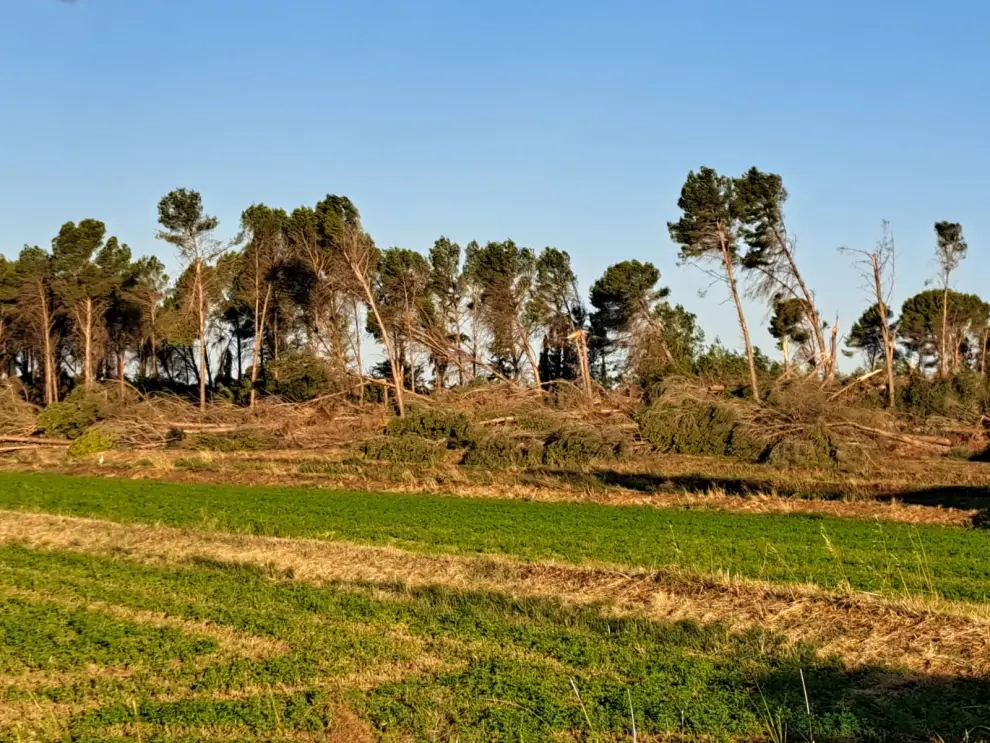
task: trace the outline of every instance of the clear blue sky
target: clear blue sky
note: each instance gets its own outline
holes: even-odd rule
[[[536,248],[551,244],[570,252],[585,288],[609,263],[632,257],[657,263],[676,300],[698,314],[708,336],[737,346],[740,334],[719,290],[699,299],[700,273],[678,266],[664,223],[677,217],[676,198],[687,171],[704,164],[733,175],[752,165],[781,173],[792,195],[787,214],[800,243],[800,261],[827,318],[838,314],[845,330],[868,302],[837,246],[871,247],[883,218],[891,221],[900,252],[898,303],[933,274],[933,221],[961,221],[971,248],[955,288],[990,295],[984,281],[990,262],[990,45],[990,4],[979,2],[863,1],[805,2],[589,2],[557,0],[332,2],[317,0],[0,0],[0,250],[10,257],[25,243],[47,245],[63,221],[97,216],[137,252],[155,252],[175,268],[168,247],[154,240],[157,200],[180,184],[199,190],[226,234],[234,234],[241,209],[258,200],[289,208],[338,192],[352,197],[377,243],[426,250],[441,233],[461,242],[510,238]],[[763,306],[750,306],[758,344],[774,354]]]

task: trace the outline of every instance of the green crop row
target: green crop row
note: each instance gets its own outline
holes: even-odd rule
[[[415,495],[398,495],[306,489],[212,485],[1,473],[0,478],[0,508],[37,510],[131,522],[147,522],[211,530],[386,544],[423,552],[508,554],[523,560],[555,560],[576,563],[596,562],[644,568],[670,566],[701,573],[722,573],[777,582],[797,582],[881,592],[891,595],[930,596],[984,603],[990,595],[990,531],[863,521],[798,514],[776,515],[609,506],[580,503],[553,503]]]
[[[969,679],[918,679],[889,668],[845,669],[839,661],[820,658],[812,647],[789,647],[767,631],[730,632],[723,625],[616,618],[594,607],[568,607],[555,601],[386,584],[341,583],[317,588],[257,569],[205,562],[170,568],[133,563],[125,559],[30,551],[16,546],[0,548],[0,589],[37,599],[3,604],[3,658],[17,658],[18,669],[6,665],[0,707],[22,704],[41,709],[52,702],[73,705],[79,710],[44,729],[40,735],[82,741],[135,738],[126,726],[138,725],[143,740],[207,739],[269,740],[302,732],[316,737],[334,729],[344,704],[356,713],[384,740],[536,741],[568,736],[577,741],[629,740],[634,717],[640,735],[683,735],[716,740],[763,738],[784,727],[799,739],[929,740],[933,734],[956,740],[986,716],[990,683]],[[71,670],[83,662],[134,670],[132,674],[83,674],[27,688],[17,673],[53,668],[39,641],[49,632],[60,637],[68,628],[81,635],[72,657],[59,655],[69,636],[50,642],[59,668]],[[61,607],[81,600],[198,623],[181,632],[171,630],[149,661],[145,644],[157,631],[103,615],[99,609],[69,611]],[[195,636],[200,626],[211,626],[239,637],[278,642],[278,652],[232,656]],[[32,731],[16,722],[0,732],[13,740]],[[97,650],[98,635],[105,636],[115,649]],[[26,620],[36,629],[8,632]],[[807,714],[801,676],[812,708]]]

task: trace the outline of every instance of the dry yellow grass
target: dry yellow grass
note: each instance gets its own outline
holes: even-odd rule
[[[850,666],[881,664],[917,672],[971,675],[990,674],[990,607],[927,600],[894,600],[860,593],[827,591],[813,586],[783,586],[721,576],[693,576],[673,571],[624,573],[611,569],[521,563],[502,559],[429,555],[345,543],[192,532],[173,528],[123,525],[95,520],[3,511],[0,515],[0,542],[21,542],[32,548],[128,555],[132,559],[150,563],[173,564],[200,558],[265,567],[274,573],[317,584],[333,581],[403,582],[410,586],[437,585],[523,596],[553,597],[576,604],[601,603],[618,613],[663,620],[721,621],[733,628],[764,627],[780,632],[794,642],[805,641],[817,644],[824,654],[839,654]]]

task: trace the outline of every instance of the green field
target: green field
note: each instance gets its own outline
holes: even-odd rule
[[[384,544],[425,552],[506,554],[525,560],[559,560],[572,563],[594,562],[644,568],[672,566],[705,573],[718,573],[777,582],[812,583],[827,587],[849,585],[856,589],[899,595],[937,595],[948,599],[985,602],[990,595],[990,531],[897,523],[880,523],[807,515],[766,515],[567,503],[533,503],[518,501],[332,491],[316,489],[177,484],[150,481],[0,473],[0,508],[35,510],[128,522],[157,523],[208,530]]]
[[[172,569],[134,564],[123,560],[31,551],[13,547],[0,550],[0,579],[4,588],[33,596],[8,600],[0,612],[1,670],[10,680],[2,702],[27,704],[41,700],[80,708],[66,719],[50,722],[50,729],[73,740],[124,739],[143,729],[144,740],[213,737],[268,739],[301,730],[315,735],[333,727],[342,704],[358,713],[380,735],[419,740],[547,740],[553,731],[569,731],[582,740],[628,739],[634,714],[640,733],[710,734],[718,739],[767,735],[786,726],[800,741],[809,729],[820,740],[854,737],[925,740],[927,731],[959,736],[986,718],[988,683],[962,679],[915,683],[886,698],[869,693],[880,680],[892,684],[890,669],[864,669],[847,674],[839,661],[816,660],[812,648],[786,648],[769,632],[730,633],[717,624],[665,623],[616,619],[593,608],[571,609],[552,601],[516,601],[502,596],[386,585],[340,584],[317,589],[230,565],[194,565]],[[92,610],[66,609],[75,601],[97,602],[220,626],[245,636],[275,638],[289,649],[268,657],[240,657],[195,630],[154,630]],[[81,671],[91,664],[128,669],[128,675],[91,678]],[[59,671],[41,684],[30,684],[28,671]],[[800,672],[804,675],[813,707],[810,719],[804,709]]]
[[[89,554],[84,543],[65,553],[9,544],[0,548],[0,740],[142,740],[631,741],[634,719],[638,740],[979,741],[990,716],[990,681],[970,676],[922,675],[892,666],[856,665],[761,627],[738,632],[717,621],[660,621],[616,614],[608,605],[570,605],[553,598],[521,598],[441,584],[413,587],[400,581],[312,584],[269,566],[195,558],[174,564],[143,562],[126,552]],[[235,487],[57,476],[1,474],[0,508],[90,516],[119,522],[158,523],[196,529],[393,545],[421,554],[498,553],[524,561],[591,562],[636,567],[675,565],[700,574],[716,569],[767,580],[852,585],[891,592],[929,592],[980,604],[987,597],[990,535],[980,531],[790,516],[338,492],[309,489]]]

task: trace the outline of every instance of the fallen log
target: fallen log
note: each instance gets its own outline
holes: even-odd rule
[[[948,439],[933,436],[921,435],[910,435],[897,433],[846,421],[843,425],[868,433],[892,440],[921,447],[927,447],[943,449],[949,449],[952,445],[952,441]]]
[[[21,444],[26,444],[36,446],[44,446],[67,447],[72,443],[66,440],[54,439],[50,439],[35,437],[0,436],[0,443]]]

